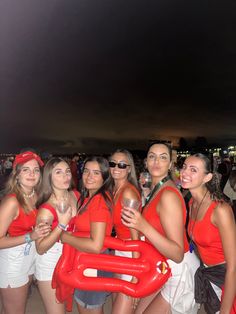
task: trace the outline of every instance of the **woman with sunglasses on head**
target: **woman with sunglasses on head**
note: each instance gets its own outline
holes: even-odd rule
[[[86,159],[84,163],[82,178],[81,197],[78,204],[78,213],[75,219],[75,232],[82,236],[76,236],[63,231],[61,237],[61,241],[70,245],[80,251],[94,254],[98,253],[109,254],[109,250],[105,250],[104,245],[105,236],[110,236],[112,229],[112,209],[113,205],[112,201],[111,188],[112,179],[110,175],[108,162],[105,158],[98,156],[93,156]],[[95,314],[99,314],[103,313],[103,306],[108,295],[108,292],[88,291],[75,289],[74,297],[80,314],[87,314],[91,313]],[[111,273],[99,270],[97,272],[98,277],[112,277]],[[88,233],[87,237],[83,234]]]
[[[72,189],[72,176],[69,164],[64,159],[57,157],[52,157],[46,164],[43,171],[43,178],[39,198],[37,204],[39,208],[37,218],[37,224],[43,223],[51,226],[51,231],[49,235],[36,241],[36,247],[38,254],[36,260],[36,271],[35,276],[38,282],[38,286],[47,314],[65,314],[65,309],[64,305],[57,302],[55,295],[55,290],[51,288],[52,276],[57,262],[62,252],[62,243],[59,241],[61,233],[72,226],[67,225],[71,222],[72,217],[76,215],[76,208],[79,197],[78,191]]]
[[[209,313],[219,313],[223,314],[236,313],[236,228],[232,209],[229,204],[225,202],[219,182],[218,175],[212,171],[210,159],[205,155],[198,153],[186,158],[180,173],[182,188],[190,190],[192,197],[189,203],[190,211],[188,228],[188,232],[190,239],[190,243],[193,249],[197,249],[201,260],[201,265],[198,269],[195,276],[195,294],[196,300],[200,303],[204,303],[206,312]],[[222,286],[224,290],[222,299]]]
[[[189,247],[185,231],[186,209],[184,200],[180,192],[172,180],[170,174],[172,159],[172,151],[170,145],[163,143],[154,144],[149,148],[146,161],[148,170],[152,178],[152,190],[144,207],[142,214],[138,211],[122,209],[122,221],[125,226],[136,229],[145,236],[145,240],[153,245],[167,259],[171,269],[172,275],[160,290],[153,294],[141,299],[135,311],[136,314],[144,313],[146,314],[183,313],[188,314],[197,313],[198,307],[194,300],[192,281],[196,270],[199,264],[197,257],[189,252]]]
[[[133,158],[130,152],[124,149],[118,149],[113,153],[109,159],[110,172],[114,181],[113,194],[114,202],[113,219],[114,227],[116,234],[117,238],[124,240],[138,240],[139,236],[137,230],[124,226],[121,220],[121,211],[123,206],[124,200],[128,199],[136,201],[140,203],[139,209],[141,209],[141,196],[139,191],[135,168]],[[114,295],[113,309],[112,314],[124,313],[128,314],[133,312],[134,299],[125,295],[122,293],[118,293]],[[119,256],[132,257],[138,257],[138,252],[133,252],[119,251],[115,250],[115,255]],[[125,274],[122,274],[118,277],[124,280],[136,282],[135,279],[130,276]]]
[[[29,286],[32,281],[32,277],[34,272],[36,251],[34,241],[45,236],[50,232],[50,227],[41,224],[35,227],[36,221],[36,205],[39,184],[41,180],[41,172],[40,168],[44,163],[38,155],[31,151],[27,151],[16,155],[13,165],[13,169],[6,184],[5,195],[1,202],[0,211],[0,292],[2,304],[2,314],[24,314],[25,310]]]

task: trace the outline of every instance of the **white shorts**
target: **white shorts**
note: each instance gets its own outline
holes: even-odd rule
[[[132,252],[128,251],[123,251],[115,250],[115,254],[116,256],[127,257],[132,258]],[[125,274],[119,274],[118,277],[123,280],[127,281],[131,281],[132,277],[132,276]]]
[[[196,271],[200,264],[198,257],[193,253],[188,252],[184,254],[184,258],[182,262],[178,264],[171,260],[167,260],[171,269],[172,275],[162,289],[161,292],[162,297],[171,305],[172,314],[193,314],[197,313],[199,309],[199,305],[195,302],[194,293],[194,275]]]
[[[55,267],[62,253],[62,243],[56,242],[47,252],[42,255],[36,254],[36,267],[35,276],[37,280],[42,281],[51,281]]]
[[[6,287],[17,288],[23,286],[29,282],[29,276],[33,274],[35,270],[35,264],[36,254],[35,243],[34,241],[29,244],[31,245],[25,243],[11,248],[0,249],[0,288],[8,288]],[[28,252],[28,255],[24,255],[27,253]],[[30,247],[29,251],[27,249]]]

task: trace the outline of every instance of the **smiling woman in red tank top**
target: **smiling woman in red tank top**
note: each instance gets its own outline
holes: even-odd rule
[[[234,218],[232,209],[229,204],[225,202],[222,192],[219,187],[219,182],[217,174],[213,173],[210,160],[208,157],[202,154],[197,154],[187,157],[180,174],[181,178],[182,187],[189,190],[192,196],[190,203],[190,215],[188,231],[191,242],[197,247],[202,263],[196,273],[195,288],[195,296],[199,303],[204,303],[207,313],[236,313],[236,231]],[[222,288],[224,288],[224,295],[222,299]],[[205,296],[204,300],[201,296]]]

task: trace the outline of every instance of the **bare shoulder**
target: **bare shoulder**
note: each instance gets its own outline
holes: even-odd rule
[[[138,199],[139,197],[138,193],[133,189],[131,187],[127,186],[124,190],[123,193],[123,197],[126,198]]]
[[[18,216],[19,212],[19,208],[20,206],[18,201],[16,197],[12,195],[10,196],[5,196],[1,202],[0,211],[1,218],[4,219],[7,217],[11,217],[11,219],[15,219]]]
[[[17,208],[19,207],[19,203],[16,197],[17,196],[11,195],[7,196],[6,196],[2,199],[1,204],[1,208]]]
[[[232,207],[227,203],[223,201],[224,202],[219,202],[215,209],[214,209],[212,217],[212,221],[215,225],[224,224],[229,224],[229,222],[234,222],[234,217]]]
[[[167,189],[166,187],[162,193],[161,197],[162,201],[166,202],[173,201],[179,201],[184,198],[183,197],[181,193],[176,186],[173,184],[166,186],[167,187],[171,187],[171,189]]]

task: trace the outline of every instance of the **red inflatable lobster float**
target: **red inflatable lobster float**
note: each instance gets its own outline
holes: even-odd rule
[[[111,255],[84,253],[77,250],[67,244],[64,244],[62,254],[57,264],[53,275],[52,286],[56,291],[56,296],[59,302],[66,302],[68,311],[72,311],[72,300],[74,289],[103,291],[120,292],[136,298],[147,296],[160,289],[165,283],[171,275],[171,271],[165,258],[150,244],[143,241],[136,240],[125,241],[111,237],[106,237],[104,244],[105,248],[116,249],[122,251],[132,251],[141,253],[138,258],[130,258]],[[115,273],[126,274],[136,277],[138,279],[137,283],[132,283],[121,279],[115,278],[88,277],[84,275],[84,271],[88,268],[98,269]]]

